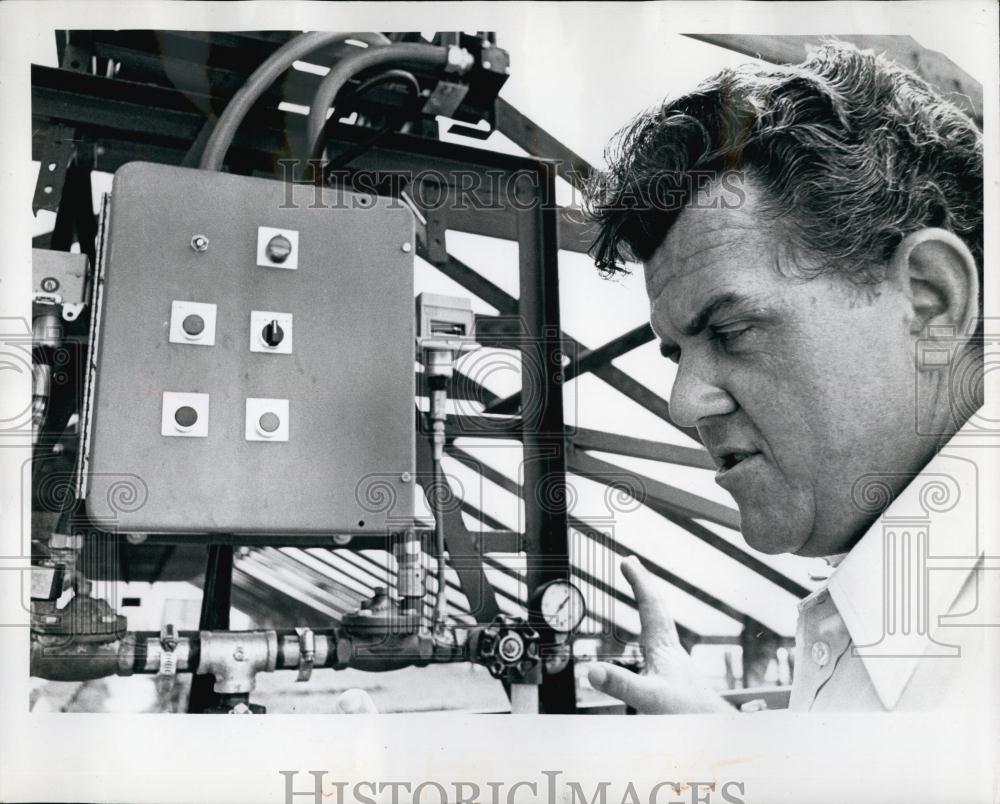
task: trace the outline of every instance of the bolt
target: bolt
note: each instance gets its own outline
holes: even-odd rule
[[[244,650],[242,646],[238,646],[234,649],[233,656],[234,660],[239,661],[244,661],[245,657]]]
[[[412,481],[412,476],[410,472],[405,471],[400,474],[400,481],[406,483]]]
[[[252,710],[250,709],[249,705],[243,702],[238,702],[231,710],[230,714],[252,714]]]
[[[41,280],[41,287],[44,292],[53,292],[59,289],[60,285],[59,281],[53,277],[46,277]]]
[[[201,253],[207,251],[209,244],[209,240],[206,236],[198,234],[192,237],[190,247],[196,252]]]
[[[401,250],[405,253],[410,253],[412,250],[412,246],[410,242],[404,242],[401,246]]]
[[[493,67],[492,66],[491,62],[487,61],[483,61],[483,67],[485,70],[489,70]]]

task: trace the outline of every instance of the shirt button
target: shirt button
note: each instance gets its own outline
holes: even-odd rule
[[[823,641],[818,641],[812,644],[811,651],[812,657],[814,661],[819,667],[823,667],[829,662],[830,656],[830,648],[827,642]]]

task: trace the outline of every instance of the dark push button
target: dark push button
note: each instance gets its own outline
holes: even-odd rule
[[[177,425],[187,428],[192,426],[197,422],[198,418],[197,412],[193,407],[184,405],[180,407],[175,411],[174,418]]]
[[[191,336],[195,336],[199,335],[204,331],[205,325],[204,319],[200,315],[194,314],[190,314],[183,319],[182,326],[185,333]]]

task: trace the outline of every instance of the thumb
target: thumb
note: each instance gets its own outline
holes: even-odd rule
[[[348,714],[376,714],[378,711],[372,699],[368,693],[360,689],[349,689],[342,693],[337,699],[335,704],[337,713]]]
[[[599,661],[589,669],[588,678],[594,688],[620,700],[640,712],[649,714],[665,712],[661,699],[662,681],[652,676],[639,675],[623,668]]]

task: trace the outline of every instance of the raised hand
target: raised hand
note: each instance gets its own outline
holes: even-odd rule
[[[604,662],[596,663],[589,671],[588,676],[592,687],[621,700],[643,714],[720,713],[735,711],[699,676],[689,655],[681,645],[675,624],[662,598],[653,588],[653,578],[635,556],[622,560],[621,571],[632,587],[638,606],[641,628],[641,642],[645,657],[645,670],[641,675]]]

